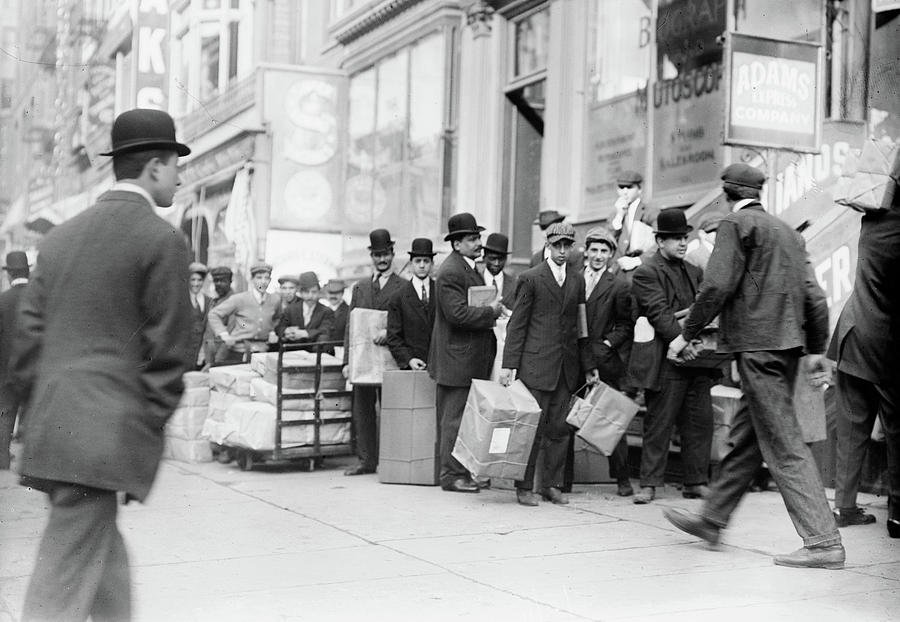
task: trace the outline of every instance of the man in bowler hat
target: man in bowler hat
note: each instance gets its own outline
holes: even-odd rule
[[[400,369],[423,370],[427,367],[428,354],[434,320],[434,283],[430,275],[433,267],[435,254],[430,238],[416,238],[412,242],[409,254],[412,267],[412,277],[392,299],[388,308],[387,344],[397,364]]]
[[[698,515],[675,509],[665,512],[667,519],[680,529],[715,544],[764,459],[777,485],[804,546],[796,551],[774,557],[774,564],[791,567],[840,569],[844,566],[845,552],[812,453],[804,441],[793,403],[794,384],[807,378],[798,378],[801,356],[808,351],[807,370],[817,374],[827,370],[824,354],[828,335],[828,312],[825,297],[812,272],[802,236],[778,218],[767,213],[758,199],[766,176],[748,164],[736,163],[722,171],[723,190],[732,210],[719,224],[716,244],[709,261],[707,273],[684,325],[669,342],[670,357],[693,358],[691,342],[707,324],[719,315],[719,351],[735,353],[743,394],[729,434],[730,450],[720,463],[720,473]]]
[[[635,504],[647,504],[656,497],[656,489],[663,486],[672,432],[677,424],[681,440],[681,453],[684,475],[682,494],[685,498],[700,498],[707,493],[708,474],[713,428],[713,419],[710,389],[712,384],[711,373],[708,369],[683,367],[665,358],[667,346],[681,331],[676,313],[690,308],[703,277],[701,269],[684,261],[688,235],[691,229],[681,208],[668,208],[660,212],[654,233],[659,251],[647,258],[633,273],[632,292],[636,306],[636,316],[645,316],[656,333],[652,346],[642,351],[635,349],[630,358],[630,377],[638,387],[645,389],[647,411],[644,421],[640,475],[640,489],[634,497]]]
[[[394,250],[395,243],[387,229],[377,229],[370,232],[369,236],[370,244],[368,248],[374,269],[372,277],[363,278],[354,284],[351,295],[350,312],[356,308],[374,309],[387,311],[391,299],[401,288],[403,281],[393,270]],[[376,404],[380,397],[380,386],[354,384],[352,390],[352,411],[353,423],[356,435],[356,446],[359,463],[345,470],[344,475],[351,476],[372,473],[376,471],[378,460],[378,438]],[[373,340],[378,345],[387,345],[387,331],[385,330]],[[345,377],[348,373],[349,345],[344,352],[344,365]],[[349,343],[349,322],[344,339],[345,345]]]
[[[506,316],[510,313],[515,300],[516,276],[505,269],[509,254],[509,241],[506,235],[499,233],[490,233],[483,245],[483,267],[480,271],[483,277],[485,285],[492,286],[496,289],[501,297],[501,301],[506,310]]]
[[[10,288],[0,294],[0,470],[10,469],[10,445],[20,404],[17,392],[10,381],[9,362],[14,334],[18,325],[18,311],[19,303],[29,279],[30,269],[26,254],[21,251],[13,251],[7,254],[4,268],[10,280]]]
[[[116,523],[118,490],[126,500],[144,501],[153,483],[163,449],[163,429],[183,393],[182,375],[194,366],[196,352],[190,352],[191,308],[187,284],[190,256],[182,234],[154,213],[154,208],[171,206],[178,186],[178,157],[191,153],[188,147],[176,141],[173,118],[161,110],[137,109],[120,114],[112,126],[112,158],[116,183],[92,207],[50,231],[40,244],[36,265],[20,305],[20,328],[16,336],[10,365],[26,407],[21,482],[49,494],[50,514],[25,598],[23,619],[71,620],[75,619],[126,620],[131,618],[131,593],[127,553]]]
[[[443,490],[458,492],[477,493],[480,485],[473,481],[467,469],[452,455],[472,379],[489,379],[496,352],[496,340],[492,329],[503,308],[499,296],[488,306],[472,306],[468,304],[468,291],[470,287],[483,285],[483,281],[476,269],[476,261],[482,253],[481,234],[483,229],[471,213],[459,213],[448,218],[448,232],[444,239],[451,243],[452,251],[440,266],[435,280],[436,308],[428,361],[429,374],[436,382],[436,408],[440,424],[440,483]]]

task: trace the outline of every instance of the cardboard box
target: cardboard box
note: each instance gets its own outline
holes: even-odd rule
[[[601,484],[613,483],[617,482],[610,474],[609,459],[582,439],[576,436],[574,442],[574,470],[573,483],[580,484]]]
[[[438,427],[435,402],[436,385],[425,371],[385,371],[383,378],[380,427],[378,477],[381,483],[437,485],[440,465],[438,439]]]
[[[434,408],[436,403],[436,384],[430,377],[427,371],[396,370],[384,372],[381,401],[382,409],[391,408],[418,408],[429,407]]]

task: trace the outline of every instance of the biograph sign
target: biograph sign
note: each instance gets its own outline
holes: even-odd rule
[[[726,65],[728,69],[728,100],[726,108],[725,143],[817,153],[820,147],[823,109],[822,92],[822,49],[820,45],[803,42],[776,40],[729,33],[726,51]]]
[[[167,47],[169,16],[168,0],[137,0],[137,15],[132,42],[137,61],[136,74],[136,107],[164,110],[167,108],[167,87],[168,77],[167,66],[168,52]]]

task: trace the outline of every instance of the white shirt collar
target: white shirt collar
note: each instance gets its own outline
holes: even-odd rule
[[[758,202],[758,199],[749,198],[747,199],[742,199],[738,201],[734,204],[732,208],[732,212],[736,212],[749,204],[754,202]],[[760,205],[762,208],[761,204]]]
[[[460,255],[463,259],[469,266],[471,268],[474,270],[476,266],[475,261],[475,260],[460,254]]]
[[[603,269],[596,271],[588,266],[585,270],[585,278],[591,273],[595,273],[596,277],[598,280],[608,269],[605,265]]]
[[[492,285],[496,284],[497,288],[502,290],[504,275],[502,271],[496,275],[493,275],[485,268],[483,276],[485,285]]]
[[[21,284],[27,284],[29,279],[24,277],[19,277],[21,278],[16,278],[12,280],[11,279],[10,286],[15,286]]]
[[[111,191],[123,191],[136,193],[145,198],[155,210],[158,206],[150,194],[145,189],[138,185],[127,181],[118,181],[112,186]]]
[[[558,265],[550,259],[547,259],[547,262],[552,272],[557,280],[565,280],[566,274],[566,265]]]

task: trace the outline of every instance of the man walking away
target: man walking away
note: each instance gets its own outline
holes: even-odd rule
[[[2,268],[7,271],[11,287],[0,295],[0,470],[10,469],[10,447],[20,404],[15,385],[10,381],[9,362],[15,331],[18,325],[18,307],[29,278],[30,270],[26,254],[21,251],[12,251],[6,255],[6,264]]]

